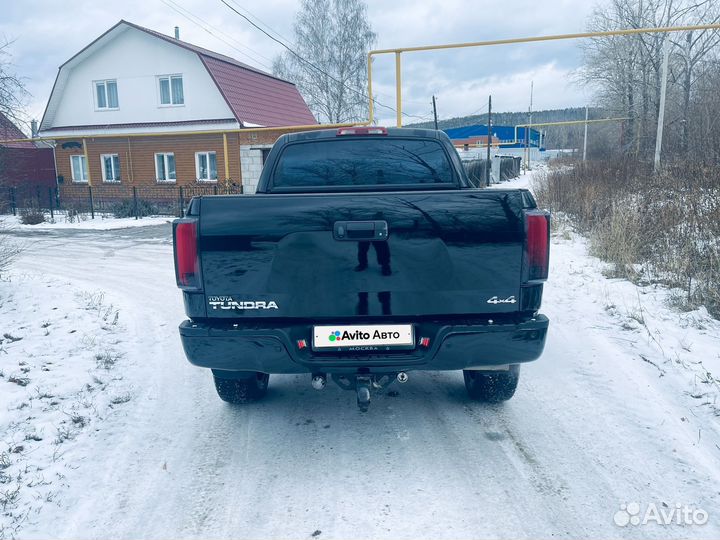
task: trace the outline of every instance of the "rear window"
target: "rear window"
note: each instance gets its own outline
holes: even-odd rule
[[[280,154],[273,178],[273,187],[369,186],[385,186],[419,184],[448,184],[453,182],[452,169],[447,154],[439,142],[432,140],[404,139],[382,137],[363,139],[337,138],[288,145]]]

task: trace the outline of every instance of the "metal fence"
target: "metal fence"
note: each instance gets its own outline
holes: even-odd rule
[[[68,215],[86,214],[93,218],[98,214],[108,214],[118,217],[132,217],[139,218],[152,215],[183,216],[189,202],[193,197],[205,195],[239,194],[243,192],[241,185],[219,183],[221,184],[201,185],[196,184],[183,186],[171,185],[141,186],[111,185],[90,186],[77,184],[58,187],[32,186],[25,185],[14,187],[0,188],[0,214],[20,214],[33,211],[49,213],[52,220],[58,212]]]
[[[463,161],[463,165],[470,181],[473,186],[478,187],[486,186],[486,178],[488,161],[484,159],[477,159],[470,161]]]
[[[519,176],[521,169],[522,158],[517,156],[499,155],[495,157],[499,160],[499,181],[506,181]]]
[[[479,187],[486,186],[486,180],[487,168],[490,167],[490,179],[491,183],[497,183],[515,178],[520,175],[522,158],[514,156],[498,155],[494,155],[489,162],[485,159],[462,160],[462,164],[472,185]]]

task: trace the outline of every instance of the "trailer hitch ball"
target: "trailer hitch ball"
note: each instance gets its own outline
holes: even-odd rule
[[[327,382],[325,374],[314,374],[311,381],[312,387],[316,390],[321,390],[325,387]]]
[[[362,377],[358,377],[356,382],[357,404],[361,412],[367,412],[370,402],[370,386],[371,382],[369,378]]]
[[[408,377],[407,373],[403,372],[399,372],[397,376],[397,381],[400,383],[405,383],[407,382],[409,377]]]

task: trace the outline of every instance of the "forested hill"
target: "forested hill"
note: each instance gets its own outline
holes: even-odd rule
[[[583,107],[577,107],[573,108],[533,111],[532,118],[533,123],[556,122],[561,121],[580,120],[584,119],[585,111]],[[439,129],[445,129],[487,123],[487,112],[484,113],[468,116],[439,120],[438,125]],[[492,122],[496,125],[511,125],[524,124],[528,123],[528,112],[501,112],[492,114]],[[407,124],[406,127],[433,128],[433,121],[420,123],[412,124]]]

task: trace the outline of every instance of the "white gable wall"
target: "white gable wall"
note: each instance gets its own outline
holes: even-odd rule
[[[157,122],[166,122],[233,118],[233,114],[197,54],[133,28],[129,28],[108,43],[94,50],[76,65],[63,68],[69,70],[66,81],[61,90],[53,118],[46,118],[42,129],[48,129],[52,127]],[[181,106],[160,106],[158,75],[182,74],[185,104]],[[119,108],[115,110],[95,110],[94,81],[114,78],[117,82]]]

